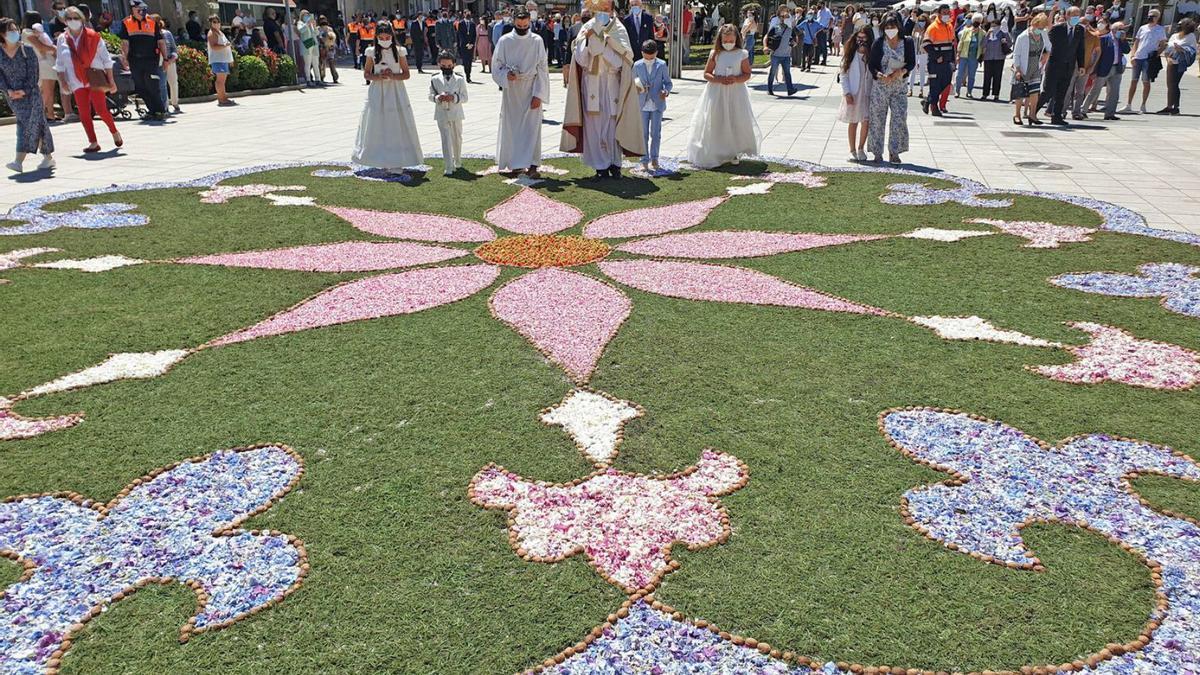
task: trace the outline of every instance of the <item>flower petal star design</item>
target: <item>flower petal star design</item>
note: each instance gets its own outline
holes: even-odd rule
[[[510,541],[520,557],[536,562],[558,562],[582,551],[602,577],[629,593],[652,588],[671,567],[670,553],[673,542],[681,542],[693,550],[719,544],[729,536],[728,516],[717,498],[738,490],[748,481],[748,469],[734,456],[706,449],[696,464],[681,473],[668,476],[648,476],[607,469],[571,484],[557,485],[530,481],[493,464],[484,468],[472,479],[468,492],[472,501],[484,508],[510,510]]]
[[[14,497],[0,505],[0,549],[26,566],[26,576],[6,589],[0,608],[0,668],[9,673],[54,672],[73,637],[87,621],[146,584],[178,582],[190,586],[197,595],[198,613],[183,626],[180,639],[185,640],[193,633],[220,628],[277,603],[299,585],[308,568],[303,545],[293,537],[276,532],[250,532],[238,528],[245,519],[270,507],[297,484],[303,471],[300,456],[279,445],[217,452],[169,467],[134,482],[108,504],[98,504],[78,495],[35,495]]]
[[[1046,222],[1030,221],[1011,221],[982,218],[964,219],[964,223],[990,225],[1005,233],[1026,239],[1025,248],[1057,248],[1063,243],[1089,242],[1096,229],[1078,226],[1058,225]]]
[[[57,211],[45,211],[39,207],[15,209],[8,214],[0,214],[0,236],[38,234],[61,228],[86,229],[101,229],[140,226],[149,223],[149,218],[143,215],[126,213],[135,209],[136,205],[124,203],[85,204],[82,209],[61,212]],[[4,221],[16,222],[20,224],[9,226],[3,226]]]
[[[1183,390],[1191,388],[1200,383],[1200,353],[1172,344],[1140,339],[1118,328],[1089,322],[1074,322],[1067,324],[1093,336],[1089,344],[1077,346],[1069,345],[1064,347],[1078,358],[1075,362],[1059,365],[1027,366],[1029,370],[1057,381],[1085,384],[1113,381],[1133,386],[1158,389]]]
[[[1113,272],[1097,272],[1061,275],[1050,279],[1050,283],[1061,287],[1110,296],[1147,298],[1160,297],[1165,308],[1172,312],[1200,318],[1200,272],[1200,267],[1171,263],[1148,263],[1138,267],[1139,276]]]
[[[199,193],[201,203],[210,204],[223,204],[234,198],[255,196],[260,197],[266,197],[275,193],[286,191],[304,191],[307,187],[300,185],[290,185],[249,184],[245,185],[217,185]]]
[[[600,467],[609,465],[616,456],[623,437],[623,430],[625,423],[644,414],[642,409],[628,401],[613,398],[607,395],[583,389],[574,389],[558,404],[543,411],[539,417],[542,422],[549,425],[560,425],[573,440],[584,456]]]
[[[1099,434],[1071,438],[1053,448],[1006,424],[957,412],[923,408],[884,412],[880,418],[880,429],[897,450],[917,461],[955,477],[945,483],[909,490],[902,499],[906,522],[926,536],[955,550],[1015,569],[1044,569],[1022,539],[1021,528],[1032,522],[1056,522],[1088,528],[1127,548],[1153,569],[1160,596],[1159,606],[1150,613],[1145,642],[1133,641],[1110,659],[1088,658],[1091,673],[1182,673],[1194,670],[1200,649],[1200,576],[1200,526],[1184,518],[1155,511],[1134,493],[1129,480],[1144,472],[1200,482],[1200,466],[1189,457],[1165,447]]]
[[[358,230],[385,237],[448,243],[478,242],[474,255],[483,263],[423,268],[350,281],[324,291],[260,323],[213,340],[205,348],[349,322],[412,313],[464,299],[491,286],[504,266],[525,272],[494,291],[488,304],[493,315],[525,338],[578,384],[590,380],[606,347],[632,311],[632,302],[623,290],[575,268],[597,262],[601,271],[622,284],[668,297],[790,307],[893,317],[890,312],[809,289],[754,270],[680,261],[628,260],[604,261],[615,247],[603,239],[660,235],[697,226],[730,197],[725,195],[669,205],[641,208],[601,216],[583,226],[584,236],[558,234],[583,220],[582,211],[528,188],[522,188],[483,215],[489,224],[516,234],[499,236],[487,225],[463,218],[421,213],[394,213],[335,207],[323,207]],[[183,264],[204,264],[254,268],[342,272],[381,271],[440,262],[468,254],[464,249],[405,242],[345,242],[278,249],[198,256],[174,261]],[[618,247],[625,252],[690,259],[763,256],[875,240],[883,236],[734,231],[681,234],[626,242]]]

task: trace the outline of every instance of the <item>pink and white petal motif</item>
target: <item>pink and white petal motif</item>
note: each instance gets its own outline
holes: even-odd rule
[[[485,220],[494,225],[518,234],[552,234],[572,227],[583,218],[583,213],[573,206],[547,198],[537,191],[522,187],[517,193],[485,213]]]
[[[630,314],[632,303],[624,293],[615,287],[579,273],[556,268],[543,268],[517,278],[498,289],[492,296],[489,303],[493,314],[529,341],[552,361],[564,369],[573,380],[582,383],[590,378],[604,349]]]
[[[595,238],[620,238],[661,234],[686,229],[704,222],[712,210],[719,206],[728,199],[728,195],[672,204],[666,206],[635,209],[606,215],[588,223],[584,228],[585,236]]]
[[[752,176],[735,176],[732,180],[752,180],[773,183],[797,184],[810,188],[819,188],[827,186],[827,179],[810,171],[801,170],[792,172],[770,172]]]
[[[403,242],[369,242],[353,241],[347,242],[302,246],[290,248],[199,256],[180,259],[180,263],[252,268],[317,272],[354,272],[377,271],[439,262],[467,255],[467,250]]]
[[[575,484],[557,485],[531,481],[495,465],[487,466],[474,476],[468,491],[472,501],[485,508],[511,510],[510,528],[518,555],[535,562],[557,562],[582,551],[601,576],[629,593],[653,588],[670,568],[671,544],[681,542],[692,550],[719,544],[730,535],[724,509],[717,498],[741,488],[748,480],[748,468],[734,456],[706,449],[695,466],[672,476],[648,476],[607,469]]]
[[[1091,334],[1090,344],[1065,347],[1078,359],[1074,362],[1060,365],[1028,366],[1030,370],[1053,380],[1082,384],[1112,381],[1139,387],[1172,390],[1185,390],[1200,384],[1200,353],[1172,344],[1139,339],[1119,328],[1088,322],[1073,322],[1068,325]]]
[[[1010,221],[982,218],[963,219],[965,223],[981,224],[993,226],[1005,233],[1027,239],[1026,248],[1057,248],[1063,243],[1075,243],[1091,241],[1091,235],[1098,231],[1094,228],[1058,225],[1046,222],[1028,221]]]
[[[616,250],[651,256],[708,259],[736,258],[766,256],[850,243],[883,239],[886,235],[819,234],[746,231],[710,231],[704,232],[665,235],[660,237],[629,242],[619,245]]]
[[[495,239],[495,233],[488,227],[467,219],[423,213],[387,212],[350,208],[324,207],[326,211],[344,219],[357,229],[371,234],[393,238],[440,242],[483,242]]]
[[[46,433],[69,428],[74,426],[83,420],[82,415],[75,414],[43,418],[27,418],[13,413],[9,409],[12,403],[9,399],[0,397],[0,441],[25,439],[39,436]]]
[[[220,185],[212,187],[199,193],[201,203],[210,204],[223,204],[234,198],[253,196],[264,196],[270,193],[285,191],[303,191],[307,187],[300,185],[291,185],[285,186],[265,184],[250,184],[246,185]]]
[[[644,260],[627,260],[599,262],[601,270],[616,281],[644,291],[670,297],[695,300],[805,308],[826,311],[845,312],[883,316],[897,316],[889,311],[843,299],[785,281],[758,271],[742,268],[687,262]]]
[[[438,268],[426,268],[359,279],[329,289],[251,327],[234,332],[210,342],[207,346],[220,346],[261,338],[351,322],[413,313],[464,299],[489,286],[498,277],[500,268],[489,265],[467,265]]]

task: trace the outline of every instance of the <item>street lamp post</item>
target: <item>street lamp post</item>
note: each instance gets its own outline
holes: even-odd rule
[[[685,0],[671,0],[670,19],[671,26],[670,37],[669,72],[672,78],[681,78],[684,57],[683,22],[684,6]]]

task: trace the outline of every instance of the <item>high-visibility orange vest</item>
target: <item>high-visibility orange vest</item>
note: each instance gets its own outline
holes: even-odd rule
[[[359,29],[359,35],[361,40],[374,40],[375,36],[375,24],[371,23],[365,23]]]
[[[153,37],[156,33],[156,23],[148,18],[145,18],[139,22],[136,18],[131,15],[124,19],[123,23],[125,30],[127,36],[132,37],[136,35],[147,35]]]
[[[356,22],[352,21],[346,27],[348,32],[356,37],[360,28],[360,24]]]
[[[393,28],[398,31],[402,31],[405,29],[406,23],[404,19],[396,19],[392,21]]]

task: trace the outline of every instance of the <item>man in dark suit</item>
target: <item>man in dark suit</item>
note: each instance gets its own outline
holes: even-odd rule
[[[642,0],[630,0],[628,13],[622,20],[632,45],[641,45],[646,41],[654,39],[654,20],[650,13],[643,10],[642,5]]]
[[[1084,40],[1085,29],[1079,25],[1083,11],[1078,7],[1072,7],[1068,10],[1066,22],[1057,23],[1049,32],[1051,53],[1046,66],[1046,71],[1043,82],[1043,99],[1051,115],[1051,124],[1065,126],[1069,123],[1064,118],[1066,96],[1073,75],[1077,72],[1082,76],[1085,59]]]
[[[455,27],[456,44],[458,56],[468,83],[473,83],[471,78],[472,62],[474,58],[474,45],[476,38],[476,24],[468,10],[457,23]]]

